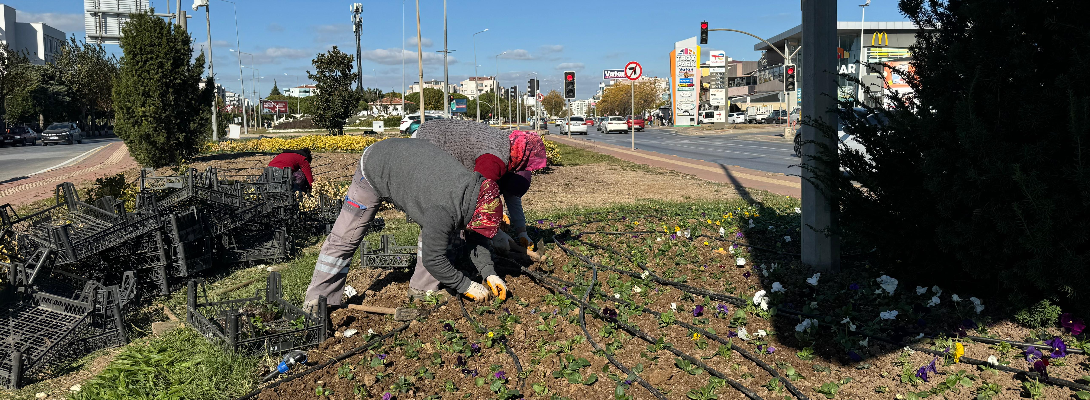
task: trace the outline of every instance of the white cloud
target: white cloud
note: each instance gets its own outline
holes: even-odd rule
[[[417,53],[413,51],[398,49],[377,49],[373,50],[367,50],[362,52],[362,59],[385,65],[400,65],[403,59],[408,64],[412,64],[417,62]],[[431,52],[423,52],[423,61],[425,65],[437,64],[442,65],[443,59],[442,54]],[[457,60],[453,57],[448,57],[448,64],[457,64]]]
[[[569,70],[578,72],[586,68],[584,63],[562,63],[554,67],[558,70]]]
[[[420,40],[423,48],[428,48],[433,46],[433,41],[428,38],[424,37]],[[417,44],[417,38],[414,36],[412,36],[405,41],[407,46],[415,47]]]
[[[312,56],[311,52],[306,50],[280,47],[273,47],[265,50],[262,55],[278,59],[300,59]]]
[[[531,60],[535,59],[527,50],[521,49],[517,49],[513,50],[508,50],[502,55],[498,58],[504,59],[517,60]]]
[[[563,45],[541,45],[539,52],[547,54],[558,53],[563,51],[564,47]]]
[[[85,28],[82,14],[71,13],[36,13],[19,11],[16,14],[18,22],[24,22],[31,23],[42,22],[64,32],[66,36],[74,34],[78,37],[83,35]]]

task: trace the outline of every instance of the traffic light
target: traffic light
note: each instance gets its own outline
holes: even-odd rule
[[[784,90],[788,92],[796,90],[796,70],[795,65],[791,64],[787,64],[784,69],[785,73],[784,80]]]
[[[534,86],[535,80],[533,79],[529,79],[528,82],[527,93],[529,96],[533,96],[536,94]]]
[[[576,99],[576,90],[575,71],[564,71],[564,99]]]
[[[702,21],[700,25],[700,44],[708,44],[708,31],[709,25],[707,21]]]

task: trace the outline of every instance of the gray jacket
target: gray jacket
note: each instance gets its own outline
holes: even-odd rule
[[[472,281],[452,265],[446,254],[447,244],[465,229],[475,210],[479,190],[484,177],[463,167],[445,151],[425,141],[410,139],[386,139],[371,145],[360,159],[364,175],[379,196],[393,203],[421,226],[421,251],[423,264],[430,274],[442,283],[464,294]],[[465,235],[471,260],[483,277],[495,274],[488,238],[468,230]]]

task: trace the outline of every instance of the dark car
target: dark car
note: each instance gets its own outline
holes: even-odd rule
[[[785,124],[787,121],[787,113],[783,110],[774,110],[764,119],[763,123],[768,124]]]
[[[24,146],[28,144],[34,145],[41,139],[37,132],[25,126],[16,126],[5,129],[1,135],[0,143],[7,146],[18,145]]]
[[[73,123],[62,122],[60,123],[54,123],[48,126],[42,134],[42,141],[46,144],[52,144],[65,143],[69,144],[78,143],[82,143],[83,137],[82,131]]]

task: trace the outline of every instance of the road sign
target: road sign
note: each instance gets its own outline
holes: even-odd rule
[[[544,95],[539,91],[537,95],[537,99],[538,101],[542,101],[544,99]]]
[[[454,99],[450,104],[451,112],[458,113],[462,113],[466,112],[467,108],[467,99]]]
[[[631,80],[635,80],[639,79],[642,75],[642,66],[637,62],[633,61],[628,63],[625,68],[624,72],[627,79]]]

